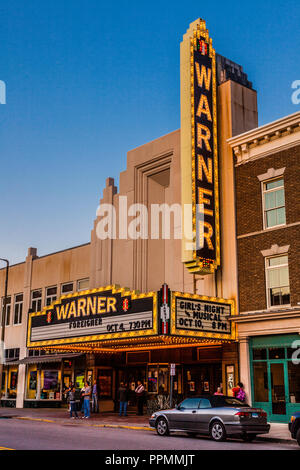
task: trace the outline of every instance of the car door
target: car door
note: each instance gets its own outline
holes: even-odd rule
[[[174,413],[172,413],[172,423],[171,428],[190,431],[195,429],[195,416],[200,402],[200,398],[188,398],[182,402]]]
[[[201,398],[200,401],[199,406],[194,415],[195,423],[195,427],[198,432],[204,433],[208,433],[209,431],[209,423],[211,418],[213,414],[213,410],[212,405],[209,399],[210,398]]]

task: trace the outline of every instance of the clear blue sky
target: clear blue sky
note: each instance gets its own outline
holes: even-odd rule
[[[0,7],[0,79],[7,83],[7,105],[0,105],[0,145],[1,167],[0,196],[0,257],[8,257],[12,263],[23,261],[29,246],[37,247],[40,255],[89,241],[96,209],[107,177],[112,176],[118,181],[119,172],[126,168],[126,151],[180,127],[179,62],[179,44],[190,22],[200,17],[206,19],[217,52],[241,64],[258,93],[259,123],[263,124],[299,110],[291,101],[291,83],[300,78],[300,15],[299,0],[221,1],[196,2],[189,0],[141,1],[61,0],[2,0]]]

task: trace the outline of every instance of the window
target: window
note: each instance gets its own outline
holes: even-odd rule
[[[17,294],[16,296],[15,294],[14,313],[14,324],[20,324],[22,323],[22,319],[23,301],[23,294]]]
[[[268,383],[267,362],[258,362],[253,364],[253,378],[254,394],[254,398],[255,402],[268,402],[269,399],[268,394],[269,396]]]
[[[31,309],[35,312],[40,312],[42,308],[42,291],[43,290],[39,289],[31,292]]]
[[[200,400],[199,398],[190,398],[185,400],[180,404],[180,408],[183,409],[198,409]]]
[[[253,352],[253,360],[266,360],[267,358],[267,349],[263,348],[256,348],[252,350]]]
[[[288,373],[289,385],[290,403],[300,403],[300,369],[299,364],[294,364],[290,361],[288,364]]]
[[[87,279],[82,279],[77,281],[77,290],[80,291],[88,290],[89,286],[89,278],[85,278]]]
[[[60,398],[60,380],[61,372],[57,370],[43,370],[42,372],[41,385],[42,383],[41,395],[41,399],[49,399],[55,400],[53,399],[59,400]]]
[[[62,284],[61,289],[61,293],[64,294],[68,294],[73,293],[73,282],[69,283]]]
[[[57,298],[57,288],[55,285],[54,287],[50,287],[46,288],[46,306],[48,306],[52,304]]]
[[[201,399],[200,406],[201,409],[210,408],[212,407],[210,401],[211,400],[205,399]]]
[[[10,349],[5,349],[5,359],[9,360],[18,359],[19,359],[20,351],[20,349],[18,348],[12,348]]]
[[[288,258],[287,254],[282,256],[279,256],[270,258],[266,258],[266,273],[267,293],[268,307],[270,307],[290,304],[290,292],[289,281]]]
[[[28,350],[28,356],[31,357],[39,356],[50,355],[54,355],[58,353],[55,351],[37,350]]]
[[[279,179],[272,180],[263,183],[263,196],[264,218],[264,228],[269,228],[280,225],[284,225],[286,223],[285,206],[284,183],[283,177]]]
[[[10,325],[10,321],[11,305],[11,296],[8,296],[6,300],[6,311],[5,318],[6,320],[5,325],[8,326]],[[3,313],[4,305],[5,301],[4,303],[5,298],[3,296],[2,301],[2,311]],[[2,315],[1,317],[1,322],[2,320]]]

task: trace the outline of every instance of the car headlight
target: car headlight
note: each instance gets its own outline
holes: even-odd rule
[[[156,413],[153,413],[151,416],[151,418],[155,418],[156,417]]]

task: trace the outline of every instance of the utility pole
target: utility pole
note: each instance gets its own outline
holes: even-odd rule
[[[4,298],[2,311],[1,320],[1,340],[0,345],[4,352],[5,329],[6,319],[7,294],[8,286],[8,280],[9,264],[9,260],[0,258],[0,261],[2,261],[6,263],[6,268],[5,285]],[[0,396],[1,398],[2,388],[2,380],[3,364],[1,359],[0,362]],[[4,356],[3,359],[3,363],[5,359],[5,357]]]

